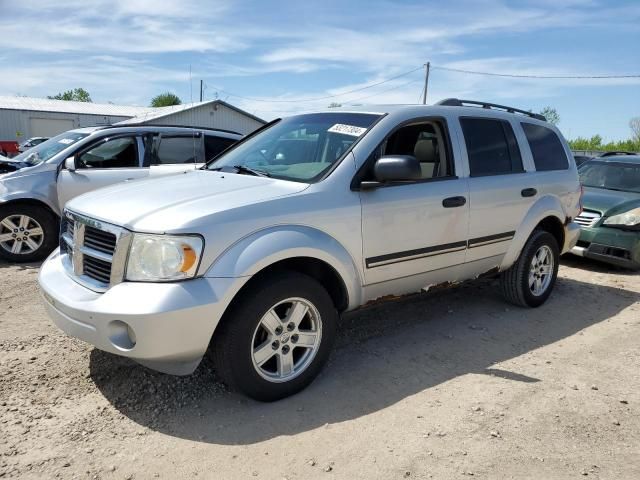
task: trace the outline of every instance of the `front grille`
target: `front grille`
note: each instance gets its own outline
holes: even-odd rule
[[[575,222],[580,225],[586,227],[591,227],[595,225],[601,217],[601,215],[599,212],[584,210],[575,218]]]
[[[124,229],[65,211],[61,224],[60,249],[67,272],[78,282],[96,291],[105,291],[113,284],[122,281],[124,266],[124,259],[129,246],[130,238],[130,233]]]
[[[109,255],[113,255],[116,247],[116,236],[112,233],[97,229],[90,226],[86,226],[84,236],[84,246],[100,251]]]
[[[109,262],[92,257],[85,253],[83,257],[83,268],[84,274],[93,279],[105,284],[109,284],[112,264]]]

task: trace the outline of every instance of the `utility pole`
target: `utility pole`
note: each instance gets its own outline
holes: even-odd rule
[[[203,81],[201,78],[200,83],[200,102],[204,101],[203,100]]]
[[[426,104],[427,94],[428,85],[430,68],[430,61],[425,64],[426,73],[425,71],[425,81],[423,97],[423,104]]]

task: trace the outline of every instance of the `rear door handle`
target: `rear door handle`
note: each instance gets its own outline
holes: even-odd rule
[[[537,194],[537,190],[534,188],[526,188],[521,191],[521,196],[524,197],[532,197],[536,195]]]
[[[462,196],[457,196],[453,197],[445,198],[442,202],[443,207],[446,208],[452,208],[464,206],[466,203],[466,198]]]

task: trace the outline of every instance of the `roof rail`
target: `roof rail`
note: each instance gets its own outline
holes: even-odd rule
[[[599,155],[599,157],[623,156],[625,156],[629,155],[634,156],[638,155],[637,153],[626,151],[608,151]]]
[[[546,117],[543,115],[507,106],[485,102],[469,100],[465,100],[454,98],[447,98],[436,103],[436,105],[445,106],[459,106],[470,105],[479,106],[486,109],[498,109],[506,111],[510,113],[519,113],[543,121],[547,121]]]
[[[243,135],[242,133],[235,131],[226,129],[210,127],[193,126],[185,125],[156,124],[145,123],[125,123],[127,124],[97,125],[101,129],[117,128],[140,127],[146,127],[151,128],[155,127],[178,128],[186,128],[200,130],[215,131],[232,134]]]

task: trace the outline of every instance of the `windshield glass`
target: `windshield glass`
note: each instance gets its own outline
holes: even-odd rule
[[[311,183],[316,181],[338,161],[348,150],[351,146],[380,116],[373,114],[336,112],[300,115],[282,119],[270,127],[236,146],[213,162],[207,165],[207,169],[214,170],[226,167],[239,169],[249,169],[276,178]]]
[[[582,165],[579,170],[580,180],[584,186],[591,187],[640,193],[640,163],[606,162],[591,161]]]
[[[28,163],[31,165],[37,165],[48,160],[58,153],[67,148],[71,145],[88,136],[88,134],[69,131],[52,138],[33,147],[21,154],[13,158],[13,160]]]

